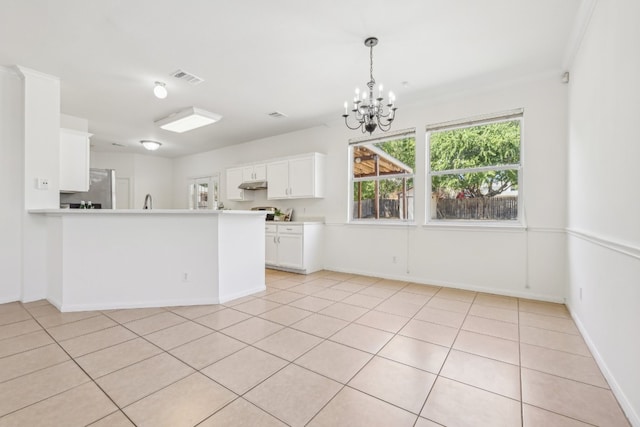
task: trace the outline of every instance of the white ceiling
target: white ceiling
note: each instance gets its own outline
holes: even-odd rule
[[[88,119],[95,150],[144,152],[138,140],[153,139],[164,143],[156,155],[176,157],[319,125],[342,118],[343,102],[351,96],[356,85],[363,89],[369,77],[369,51],[362,43],[367,36],[377,36],[381,42],[374,49],[374,78],[396,93],[399,116],[403,105],[434,94],[443,88],[474,82],[489,82],[554,71],[560,73],[582,0],[332,0],[316,1],[290,0],[129,0],[0,0],[0,65],[20,65],[61,78],[61,112]],[[179,135],[156,127],[153,121],[192,105],[225,116],[219,123]],[[168,75],[181,68],[206,80],[195,87]],[[153,82],[165,81],[170,95],[163,101],[152,96]],[[289,117],[274,120],[266,114],[277,110]],[[116,142],[126,147],[113,147]]]

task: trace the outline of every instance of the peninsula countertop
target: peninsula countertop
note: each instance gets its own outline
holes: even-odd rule
[[[167,209],[79,209],[31,209],[27,212],[35,214],[60,215],[242,215],[265,216],[267,212],[261,211],[239,210],[213,210]]]

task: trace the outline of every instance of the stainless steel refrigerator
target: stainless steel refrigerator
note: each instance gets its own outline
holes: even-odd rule
[[[90,171],[90,187],[88,192],[64,193],[60,193],[60,202],[61,208],[77,208],[83,200],[86,203],[91,202],[94,207],[105,209],[116,209],[116,195],[115,191],[116,185],[115,170],[111,169],[92,169]]]

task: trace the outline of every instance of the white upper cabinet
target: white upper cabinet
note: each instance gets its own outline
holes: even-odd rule
[[[242,176],[243,182],[260,181],[266,180],[266,164],[257,164],[253,165],[247,165],[242,168]]]
[[[268,184],[267,195],[267,199],[314,198],[320,198],[324,197],[324,179],[325,155],[318,153],[313,153],[305,155],[267,163],[267,180]]]
[[[245,201],[254,200],[253,191],[249,191],[243,190],[238,188],[241,183],[246,181],[243,180],[243,175],[244,167],[240,167],[236,168],[226,169],[226,192],[227,200],[232,201]]]
[[[284,199],[288,198],[289,182],[289,161],[287,160],[272,162],[267,164],[267,180],[268,184],[267,193],[268,199]]]
[[[92,135],[85,132],[68,129],[60,129],[60,192],[85,192],[89,190],[90,182],[89,176],[90,160],[90,144],[89,139]]]

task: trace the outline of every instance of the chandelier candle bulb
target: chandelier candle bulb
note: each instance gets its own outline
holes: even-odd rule
[[[344,105],[345,115],[348,115],[348,102],[346,101],[345,100]]]

